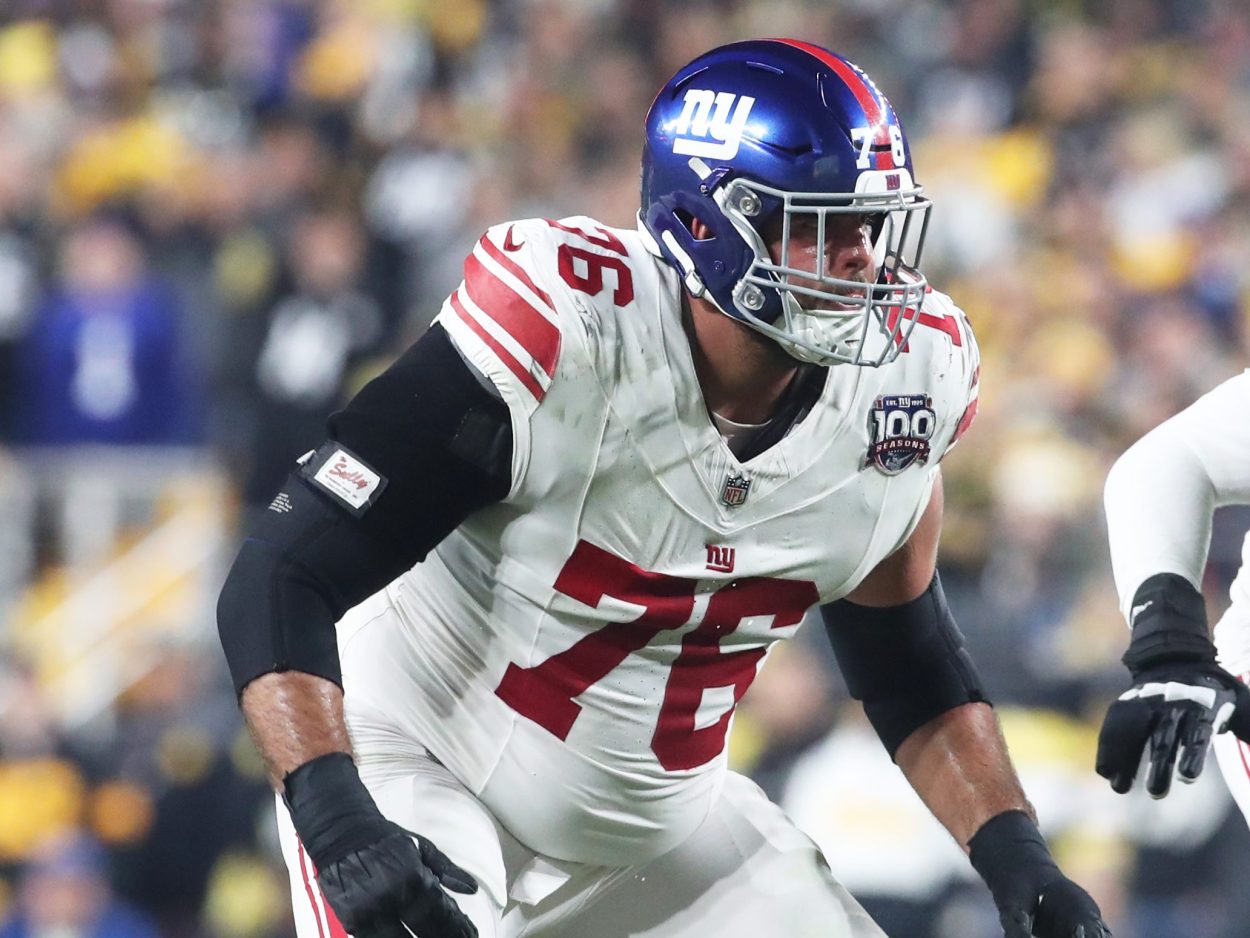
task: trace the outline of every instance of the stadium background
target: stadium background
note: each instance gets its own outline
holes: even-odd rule
[[[459,261],[485,226],[512,217],[585,213],[628,226],[636,209],[641,117],[663,78],[704,48],[744,36],[791,35],[830,45],[868,68],[902,115],[936,209],[926,269],[972,316],[984,355],[980,419],[947,463],[948,518],[942,557],[950,597],[986,673],[1030,792],[1066,866],[1098,895],[1120,938],[1233,938],[1250,934],[1250,836],[1215,773],[1163,803],[1113,798],[1091,770],[1097,717],[1125,680],[1117,660],[1125,641],[1107,563],[1099,491],[1111,459],[1143,431],[1246,363],[1250,286],[1250,8],[1237,0],[905,0],[660,2],[648,0],[5,0],[0,11],[0,921],[29,905],[61,935],[251,938],[290,935],[287,886],[266,813],[271,803],[236,710],[215,639],[212,603],[245,517],[267,501],[290,460],[319,441],[322,418],[422,332],[459,276]],[[824,844],[835,871],[900,938],[996,937],[992,908],[951,843],[925,819],[840,688],[817,627],[777,654],[739,712],[732,754]],[[1237,562],[1246,513],[1226,510],[1218,519],[1207,583],[1216,615]],[[13,917],[2,938],[35,934]]]

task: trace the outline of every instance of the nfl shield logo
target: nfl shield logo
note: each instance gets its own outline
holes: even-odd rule
[[[936,428],[936,417],[931,397],[924,394],[903,394],[877,396],[869,416],[869,434],[870,442],[864,465],[873,465],[886,475],[897,475],[915,463],[925,464],[930,456],[930,440]]]
[[[737,507],[743,504],[747,499],[752,481],[744,475],[736,475],[730,474],[727,478],[721,493],[721,500],[728,507]]]

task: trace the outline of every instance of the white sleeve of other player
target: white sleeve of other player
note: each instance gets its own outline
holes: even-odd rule
[[[1177,573],[1198,587],[1208,554],[1212,510],[1219,505],[1250,503],[1250,372],[1244,372],[1222,384],[1144,436],[1116,461],[1107,479],[1104,493],[1113,570],[1122,613],[1128,618],[1133,596],[1143,580],[1157,573]]]

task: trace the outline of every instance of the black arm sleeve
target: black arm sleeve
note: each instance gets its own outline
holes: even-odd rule
[[[867,607],[843,599],[823,606],[821,611],[829,638],[852,697],[863,702],[866,714],[893,759],[903,741],[924,723],[953,708],[969,702],[989,702],[946,600],[936,573],[927,590],[914,600],[893,607]]]
[[[383,374],[368,384],[346,408],[329,418],[329,441],[292,475],[249,533],[224,584],[217,607],[219,634],[238,693],[254,678],[272,671],[299,670],[341,683],[334,626],[343,613],[416,564],[471,513],[506,496],[511,484],[512,427],[507,407],[461,358],[444,331],[436,325]],[[317,470],[341,452],[378,477],[365,504],[352,504],[318,479]]]

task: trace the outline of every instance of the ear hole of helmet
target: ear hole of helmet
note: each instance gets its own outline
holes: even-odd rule
[[[709,224],[705,221],[687,210],[679,208],[673,212],[679,222],[690,234],[695,241],[708,241],[715,240],[716,235]],[[695,225],[700,225],[701,232],[696,232]]]

